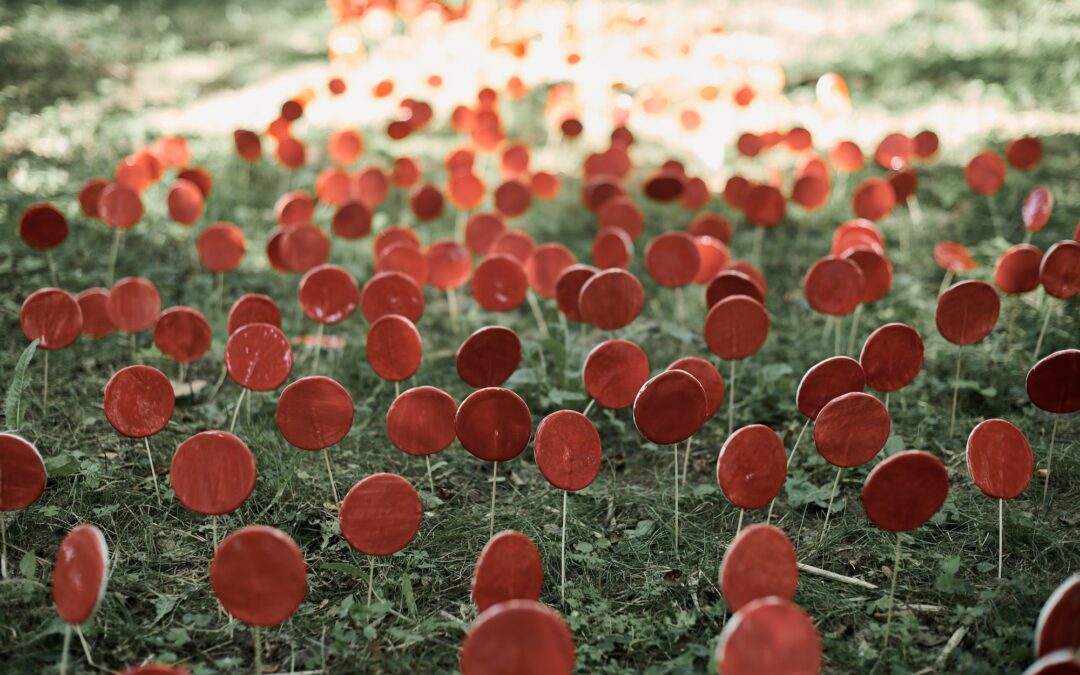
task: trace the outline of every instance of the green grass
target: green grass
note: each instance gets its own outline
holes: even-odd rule
[[[949,501],[932,523],[905,536],[897,600],[925,607],[894,620],[892,647],[880,649],[894,538],[871,527],[856,500],[867,468],[846,471],[828,532],[820,535],[833,472],[804,438],[773,520],[795,540],[801,561],[876,583],[877,592],[804,575],[795,600],[819,622],[828,672],[1018,672],[1031,661],[1034,620],[1047,594],[1080,565],[1077,423],[1061,420],[1048,511],[1037,513],[1041,478],[1005,509],[1005,580],[995,579],[997,505],[971,485],[964,461],[964,438],[977,420],[998,415],[1026,431],[1044,467],[1051,417],[1033,410],[1022,387],[1046,301],[1040,293],[1003,300],[1002,321],[986,342],[964,350],[957,432],[947,435],[955,349],[935,332],[932,307],[942,274],[929,255],[935,241],[952,238],[970,245],[981,266],[967,278],[990,279],[997,254],[1020,239],[1019,204],[1032,185],[1046,183],[1058,199],[1053,218],[1033,242],[1042,247],[1071,234],[1080,205],[1075,167],[1080,159],[1080,136],[1044,136],[1048,158],[1031,174],[1011,173],[1006,188],[989,200],[969,194],[959,168],[976,147],[954,147],[920,172],[921,226],[903,208],[883,223],[897,275],[891,295],[864,311],[855,344],[883,322],[906,320],[920,330],[926,342],[926,366],[916,382],[890,401],[894,431],[884,455],[911,448],[927,449],[947,462],[952,478]],[[248,629],[220,615],[207,582],[212,525],[182,508],[169,491],[157,505],[143,447],[114,433],[101,412],[101,391],[108,376],[133,360],[126,335],[83,341],[51,355],[48,415],[40,408],[42,351],[32,359],[21,432],[43,451],[51,476],[41,501],[8,519],[13,579],[0,583],[0,671],[39,672],[57,664],[63,631],[48,594],[52,560],[62,534],[80,522],[92,521],[105,532],[115,563],[106,599],[85,632],[96,662],[111,670],[146,659],[185,662],[196,674],[247,670],[252,648]],[[473,565],[486,539],[490,468],[455,445],[435,458],[436,494],[428,492],[423,463],[392,448],[382,422],[394,388],[378,380],[365,363],[360,315],[329,331],[347,340],[346,349],[320,363],[352,392],[357,405],[354,429],[332,453],[340,491],[374,471],[400,471],[422,491],[426,514],[417,538],[404,552],[378,562],[375,604],[366,606],[367,561],[341,539],[321,457],[289,447],[276,431],[274,394],[254,396],[250,419],[241,414],[238,432],[256,454],[260,479],[246,506],[220,522],[222,531],[258,522],[284,529],[302,546],[309,568],[309,595],[290,622],[264,633],[269,663],[280,670],[328,668],[333,672],[452,671],[461,641],[475,615],[468,595]],[[715,459],[727,431],[723,411],[697,435],[683,498],[680,555],[674,553],[671,451],[642,441],[627,410],[592,413],[604,445],[604,464],[597,482],[570,500],[566,619],[577,640],[579,672],[705,673],[727,613],[717,585],[718,564],[740,516],[716,488]],[[215,39],[226,43],[241,75],[276,31],[267,17],[244,30],[216,21],[234,6],[197,3],[174,11],[156,3],[131,3],[121,14],[134,24],[168,12],[176,51],[156,56],[98,38],[88,41],[99,62],[62,64],[56,53],[13,78],[15,86],[40,93],[0,101],[0,119],[11,119],[0,158],[0,216],[7,225],[0,240],[0,374],[9,379],[26,344],[18,325],[18,308],[28,292],[50,283],[46,260],[19,242],[13,225],[27,203],[54,199],[71,218],[72,236],[56,253],[61,285],[72,292],[104,283],[111,232],[79,215],[73,197],[85,177],[108,174],[120,156],[153,135],[136,111],[125,111],[82,76],[125,60],[143,61],[202,51]],[[772,333],[763,350],[737,367],[736,424],[768,423],[791,445],[803,421],[794,406],[794,391],[805,369],[833,353],[833,341],[801,296],[801,277],[813,260],[827,252],[831,229],[848,215],[846,191],[817,213],[792,212],[765,240]],[[160,472],[178,443],[195,432],[227,426],[239,389],[229,381],[211,397],[221,371],[225,324],[212,277],[193,261],[191,234],[164,216],[164,185],[147,194],[148,215],[125,239],[117,276],[139,274],[155,281],[166,305],[190,304],[205,312],[216,331],[212,350],[189,374],[212,385],[199,397],[179,400],[172,424],[150,442]],[[459,328],[447,322],[445,298],[430,291],[423,320],[425,363],[411,383],[443,387],[459,401],[469,392],[453,371],[453,351],[468,332],[491,323],[510,325],[524,338],[523,365],[508,384],[528,401],[536,421],[556,409],[586,407],[579,375],[584,356],[604,335],[575,324],[564,334],[551,302],[542,303],[553,337],[541,341],[529,309],[493,316],[465,300]],[[225,283],[225,307],[242,292],[267,292],[281,303],[289,335],[313,331],[294,302],[297,279],[268,272],[263,252],[274,200],[286,184],[279,170],[264,161],[246,188],[228,137],[192,139],[194,155],[218,180],[203,223],[224,217],[240,224],[250,239],[248,259]],[[639,260],[646,240],[664,230],[684,227],[693,214],[642,202],[648,218],[632,269],[647,286],[643,318],[618,334],[644,346],[656,371],[683,355],[710,356],[701,336],[703,292],[686,289],[681,318],[675,293],[652,285]],[[537,543],[545,559],[545,602],[558,606],[560,496],[535,470],[531,450],[500,468],[496,527],[520,529]],[[594,218],[580,207],[578,179],[568,177],[557,202],[537,204],[518,225],[542,241],[562,240],[586,261]],[[1074,302],[1056,309],[1042,352],[1076,346],[1080,319]],[[370,241],[335,243],[332,259],[365,280],[372,271]],[[59,25],[92,36],[107,6],[75,10],[49,6]],[[737,220],[733,252],[747,258],[754,233],[716,199],[709,207]],[[1031,58],[1003,77],[1003,88],[1018,92],[1043,63]],[[177,370],[141,334],[137,359],[175,376]],[[451,139],[411,139],[407,148],[438,162]],[[366,164],[402,150],[369,131]],[[418,227],[428,241],[452,233],[456,217]],[[395,193],[377,219],[380,225],[406,218]],[[967,632],[943,664],[937,661],[950,637],[961,627]],[[300,351],[294,377],[312,372],[310,353]],[[310,26],[327,21],[321,7],[296,19]],[[311,185],[317,166],[302,170],[291,184]],[[93,673],[75,644],[76,671]],[[910,227],[910,248],[901,250],[898,232]],[[511,128],[514,138],[534,135],[535,127]],[[32,20],[18,6],[8,11],[19,22]],[[305,53],[287,50],[275,58],[299,60]],[[56,73],[56,85],[40,83],[41,74]],[[747,513],[747,523],[762,522],[764,513]],[[739,163],[752,176],[761,166]]]

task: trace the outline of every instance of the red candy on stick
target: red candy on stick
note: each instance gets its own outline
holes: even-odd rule
[[[225,611],[238,620],[252,626],[268,627],[283,623],[294,613],[303,600],[307,590],[306,563],[298,546],[288,535],[274,528],[261,525],[252,525],[235,531],[225,538],[217,549],[210,565],[210,580],[214,592]]]
[[[483,548],[475,566],[472,584],[472,598],[479,612],[483,612],[494,605],[511,600],[539,600],[543,586],[543,564],[540,554],[535,545],[526,535],[513,530],[506,530],[492,537]]]

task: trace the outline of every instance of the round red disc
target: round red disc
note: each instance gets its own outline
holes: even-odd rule
[[[210,348],[212,336],[210,324],[202,314],[193,308],[180,306],[171,308],[162,313],[154,326],[153,335],[154,343],[163,354],[180,363],[190,363],[202,358]]]
[[[1034,463],[1031,445],[1023,432],[1009,422],[999,419],[988,419],[977,425],[968,437],[966,449],[967,465],[974,483],[988,496],[999,499],[1012,499],[1020,495],[1032,480]]]
[[[726,360],[736,360],[745,358],[757,352],[764,343],[768,335],[770,324],[769,316],[761,303],[750,297],[742,295],[734,295],[721,300],[710,309],[705,320],[704,332],[707,345],[712,352]]]
[[[246,444],[234,435],[224,431],[206,431],[191,436],[178,446],[172,458],[169,474],[169,481],[178,500],[191,511],[206,515],[221,515],[233,512],[249,497],[254,488],[257,474],[255,459]]]
[[[500,326],[486,326],[476,331],[463,341],[457,352],[455,360],[457,372],[462,380],[471,386],[479,388],[500,386],[509,378],[518,367],[521,357],[521,345],[519,337],[512,329]]]
[[[465,246],[473,253],[480,256],[488,254],[494,242],[506,229],[505,223],[500,215],[496,213],[475,213],[469,217],[465,224],[464,235]]]
[[[495,207],[502,214],[508,217],[514,217],[523,214],[529,208],[531,201],[531,192],[526,184],[518,180],[508,180],[497,187],[493,193]]]
[[[1073,649],[1065,648],[1050,652],[1033,663],[1024,671],[1022,675],[1080,675],[1080,658]]]
[[[110,290],[106,303],[106,309],[109,319],[119,330],[130,333],[137,333],[151,328],[159,317],[161,304],[160,296],[154,284],[148,280],[135,277],[129,277],[117,281]]]
[[[1006,174],[1006,165],[999,155],[991,151],[983,151],[970,160],[963,170],[964,177],[973,192],[983,195],[989,195],[998,191],[1004,185]]]
[[[79,293],[75,298],[80,308],[82,315],[82,323],[81,334],[98,339],[113,333],[116,329],[108,316],[106,307],[108,295],[108,290],[101,288],[90,288]]]
[[[364,284],[360,299],[361,309],[368,322],[373,322],[384,315],[397,314],[407,318],[414,323],[419,321],[424,312],[425,300],[421,288],[408,276],[399,272],[382,272],[374,275]]]
[[[791,601],[795,596],[799,575],[795,548],[789,538],[779,528],[765,524],[747,526],[734,540],[724,554],[719,572],[720,585],[725,601],[732,612],[737,612],[748,603],[757,599],[772,596]]]
[[[289,536],[277,529],[261,525],[251,525],[232,532],[219,545],[211,561],[209,574],[213,590],[225,611],[238,620],[249,625],[268,627],[283,623],[294,613],[303,600],[307,590],[306,565],[301,550]]]
[[[562,244],[554,243],[547,243],[536,248],[526,262],[524,268],[531,288],[538,294],[544,297],[555,298],[555,288],[558,277],[566,268],[576,263],[576,258],[572,252]]]
[[[46,469],[41,456],[33,444],[12,433],[0,433],[0,511],[15,511],[23,509],[37,501],[43,492],[46,484]]]
[[[948,241],[941,241],[935,245],[933,253],[935,261],[942,269],[956,273],[975,269],[977,264],[966,247],[958,242]]]
[[[871,221],[878,221],[889,215],[896,206],[896,197],[893,188],[888,181],[880,177],[872,177],[864,180],[854,190],[852,196],[852,210],[857,217],[867,219]]]
[[[339,517],[341,533],[353,548],[368,555],[379,556],[390,555],[402,549],[412,541],[420,527],[422,508],[418,493],[406,479],[396,474],[378,473],[364,478],[351,488],[342,504]]]
[[[1026,197],[1021,210],[1022,219],[1025,227],[1031,233],[1041,231],[1048,221],[1052,211],[1054,203],[1053,195],[1046,186],[1038,185],[1031,190]]]
[[[683,357],[670,365],[667,370],[682,370],[692,375],[702,386],[706,395],[706,421],[714,416],[719,409],[724,399],[725,387],[723,379],[716,367],[707,360],[697,357]]]
[[[532,416],[524,400],[511,390],[497,387],[488,387],[472,392],[459,406],[455,419],[456,435],[464,448],[479,459],[487,461],[507,461],[519,455],[526,448],[532,433]]]
[[[115,430],[129,438],[142,438],[152,436],[165,428],[172,416],[175,405],[175,397],[171,382],[162,372],[150,366],[134,365],[122,369],[114,374],[105,386],[103,403],[106,417]]]
[[[351,316],[360,302],[360,293],[358,285],[353,276],[342,268],[334,265],[322,265],[309,270],[301,280],[299,287],[299,301],[306,317],[321,324],[337,324]]]
[[[534,442],[534,451],[537,468],[552,485],[562,490],[577,491],[585,488],[595,480],[600,468],[602,451],[600,437],[592,423],[585,415],[573,410],[560,410],[545,417],[537,427]]]
[[[507,230],[498,236],[493,243],[490,251],[490,255],[507,255],[523,266],[531,256],[536,247],[535,241],[528,233],[517,230]]]
[[[1047,294],[1062,300],[1068,300],[1080,293],[1080,242],[1069,240],[1063,240],[1054,244],[1047,250],[1040,267],[1040,280]]]
[[[353,400],[348,391],[333,379],[323,376],[309,376],[294,381],[282,391],[278,401],[276,417],[279,430],[286,441],[297,448],[313,451],[320,450],[333,446],[344,438],[351,428],[354,416]]]
[[[673,288],[684,286],[692,282],[697,275],[700,264],[700,255],[693,237],[686,232],[666,232],[652,239],[646,247],[644,257],[646,268],[650,276],[662,287]]]
[[[810,306],[816,311],[831,316],[847,316],[862,302],[865,290],[866,281],[859,266],[854,260],[833,256],[828,256],[815,262],[807,273],[803,283],[804,294]]]
[[[206,269],[212,272],[226,272],[234,270],[238,267],[244,256],[246,249],[246,240],[241,230],[236,225],[226,222],[219,222],[207,226],[198,237],[196,244],[198,254],[201,262]]]
[[[1056,352],[1043,358],[1029,370],[1026,380],[1026,388],[1029,400],[1042,410],[1058,414],[1067,414],[1080,411],[1080,350],[1068,349]]]
[[[725,675],[759,675],[765,673],[792,675],[817,675],[822,669],[822,650],[820,637],[812,619],[796,605],[778,597],[764,597],[748,603],[727,622],[721,635],[715,658],[718,670]]]
[[[39,339],[39,346],[44,349],[57,350],[71,345],[79,336],[83,329],[83,317],[79,302],[65,291],[57,288],[44,288],[34,292],[27,297],[21,306],[19,316],[21,328],[28,341]]]
[[[1031,244],[1018,244],[1005,251],[997,261],[994,271],[994,279],[997,286],[1003,293],[1017,295],[1029,292],[1037,289],[1040,283],[1040,266],[1043,256],[1041,250]]]
[[[560,273],[555,286],[555,298],[560,311],[571,321],[584,321],[579,308],[579,299],[581,287],[599,271],[594,267],[582,264],[575,264],[567,267]]]
[[[865,374],[867,386],[879,392],[890,392],[899,390],[911,383],[921,371],[924,361],[924,346],[920,334],[913,327],[900,323],[890,323],[876,329],[866,340],[860,355],[860,363]]]
[[[373,252],[376,259],[390,247],[398,243],[408,243],[419,249],[420,245],[419,237],[413,229],[402,226],[390,226],[381,230],[376,236],[373,243]]]
[[[443,240],[432,243],[427,249],[425,253],[427,269],[427,283],[434,288],[441,290],[457,289],[465,285],[472,275],[472,259],[467,249],[456,241],[450,240]]]
[[[707,212],[698,214],[688,225],[688,232],[695,237],[708,236],[718,240],[725,244],[729,244],[731,239],[732,231],[732,225],[729,219],[717,214]]]
[[[939,296],[936,309],[936,324],[941,335],[951,342],[960,345],[974,344],[987,337],[997,323],[1000,310],[1000,299],[993,287],[982,281],[970,280],[953,285]]]
[[[863,291],[860,301],[864,303],[873,303],[885,297],[891,289],[893,278],[893,268],[891,263],[885,255],[871,248],[865,247],[856,247],[845,252],[842,257],[850,260],[858,266],[864,281]]]
[[[49,250],[61,244],[67,237],[69,229],[66,217],[54,205],[42,203],[29,206],[23,211],[18,224],[19,235],[29,247],[39,250]]]
[[[720,273],[722,269],[731,262],[730,252],[722,242],[709,236],[696,236],[695,242],[700,258],[700,263],[698,271],[693,280],[693,284],[706,285]]]
[[[394,446],[410,455],[417,456],[432,455],[449,447],[456,437],[454,426],[458,403],[448,394],[437,388],[429,386],[420,386],[405,391],[394,400],[388,410],[386,418],[387,433]]]
[[[708,283],[706,290],[706,304],[710,308],[725,298],[737,295],[749,296],[763,305],[765,301],[765,294],[760,285],[753,280],[748,274],[732,269],[725,269],[716,274]]]
[[[543,582],[543,562],[535,544],[525,535],[512,529],[498,533],[490,539],[484,547],[476,563],[472,584],[472,598],[479,612],[483,612],[493,605],[511,600],[525,600],[538,601],[542,592]]]
[[[882,461],[873,468],[868,475],[861,494],[863,508],[870,520],[881,529],[891,532],[905,532],[921,526],[940,510],[948,494],[949,480],[947,469],[939,459],[925,451],[909,450],[892,456]]]
[[[573,672],[576,658],[574,640],[563,619],[553,610],[533,600],[515,599],[493,605],[481,614],[468,633],[462,645],[459,661],[461,675],[569,675]]]
[[[117,183],[113,183],[104,187],[101,191],[97,201],[97,209],[102,221],[109,227],[115,229],[129,229],[140,221],[144,212],[143,203],[138,191],[130,187]]]
[[[288,339],[280,329],[273,325],[261,323],[253,323],[240,328],[231,334],[226,345],[225,356],[225,364],[231,378],[245,388],[257,391],[268,391],[276,389],[289,377],[293,363],[293,353]]]
[[[374,372],[382,379],[397,382],[405,380],[415,374],[421,364],[423,353],[423,347],[420,334],[413,323],[400,315],[390,314],[383,316],[372,323],[368,331],[366,342],[366,351],[368,362]]]
[[[840,396],[853,392],[861,392],[866,384],[866,377],[861,365],[853,359],[843,356],[835,356],[821,361],[807,370],[799,384],[796,394],[796,403],[799,410],[803,415],[811,419],[816,419],[821,410],[830,402]]]
[[[269,324],[280,329],[281,325],[281,313],[275,301],[267,295],[248,293],[239,297],[229,310],[227,321],[227,330],[230,335],[240,328],[253,323],[262,323]]]
[[[724,443],[719,454],[717,464],[717,477],[722,492],[731,503],[740,508],[755,509],[768,505],[779,493],[786,479],[787,467],[786,453],[781,439],[771,428],[757,423],[737,429]]]
[[[507,255],[493,255],[482,261],[476,268],[470,286],[473,297],[480,306],[490,311],[501,312],[513,310],[523,302],[529,287],[527,275],[521,265],[513,258]]]
[[[627,326],[635,320],[643,309],[645,300],[644,289],[636,276],[622,269],[613,268],[600,271],[582,285],[578,300],[578,307],[583,320],[602,330],[613,330]]]
[[[1049,597],[1040,612],[1035,629],[1035,654],[1041,657],[1060,649],[1065,649],[1074,653],[1080,643],[1080,592],[1080,574],[1072,574]]]
[[[769,228],[774,227],[784,220],[786,213],[786,201],[782,193],[774,185],[753,185],[748,189],[743,199],[742,208],[748,222],[755,226]]]
[[[57,552],[52,578],[52,590],[53,600],[60,618],[67,624],[78,625],[85,623],[94,613],[104,596],[108,577],[109,558],[108,547],[100,530],[92,524],[84,524],[73,529],[64,537]]]
[[[645,438],[659,445],[678,443],[695,434],[707,418],[707,400],[704,388],[694,376],[682,370],[667,370],[646,381],[638,392],[633,405],[634,420],[638,430]]]
[[[646,353],[635,343],[621,339],[611,339],[600,344],[592,349],[586,358],[583,370],[583,380],[586,391],[601,407],[612,409],[621,409],[632,405],[638,393],[649,378],[650,366]]]
[[[418,286],[422,287],[427,283],[428,275],[428,262],[425,253],[409,243],[402,242],[386,248],[375,261],[375,272],[381,272],[396,271],[408,275]]]
[[[819,453],[833,466],[850,468],[867,463],[884,447],[891,430],[891,419],[883,404],[874,396],[860,392],[851,392],[839,396],[830,401],[820,410],[814,425],[814,443]]]

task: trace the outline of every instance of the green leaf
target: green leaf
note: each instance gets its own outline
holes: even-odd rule
[[[417,608],[413,589],[410,576],[406,571],[402,578],[401,586],[410,615],[414,617],[417,613]]]
[[[19,569],[21,574],[24,578],[31,579],[35,578],[36,566],[37,566],[36,557],[33,550],[28,550],[22,557],[19,564]]]
[[[655,521],[646,519],[639,521],[633,529],[624,530],[623,534],[628,538],[637,538],[646,535],[652,530]]]
[[[367,580],[368,576],[368,571],[361,568],[355,565],[348,563],[324,562],[321,567],[329,570],[348,574],[354,577]]]
[[[49,477],[61,477],[74,475],[80,471],[80,464],[73,456],[66,454],[59,455],[45,458],[45,464]]]
[[[8,428],[13,431],[18,431],[21,426],[22,396],[30,380],[28,372],[29,365],[36,351],[39,342],[36,338],[24,349],[17,362],[14,371],[5,399],[5,420]]]

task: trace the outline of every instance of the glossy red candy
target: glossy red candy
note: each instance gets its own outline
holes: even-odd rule
[[[359,288],[353,276],[341,267],[330,265],[322,265],[309,270],[301,280],[299,287],[299,301],[306,316],[314,321],[324,324],[337,324],[351,316],[360,302],[360,293]]]
[[[427,267],[427,283],[434,288],[441,290],[457,289],[465,285],[471,277],[472,271],[472,260],[466,248],[455,241],[449,240],[433,242],[424,253]]]
[[[281,325],[281,313],[276,303],[271,297],[261,294],[247,293],[238,298],[229,311],[227,319],[227,330],[230,335],[240,328],[253,323],[262,323],[269,324],[280,329]]]
[[[725,387],[723,379],[716,367],[707,360],[697,357],[683,357],[670,365],[667,370],[682,370],[692,375],[702,386],[705,392],[707,404],[706,411],[706,421],[714,416],[719,409],[724,399]]]
[[[657,375],[646,382],[638,392],[633,405],[634,420],[638,430],[645,438],[660,445],[677,443],[687,439],[698,431],[707,418],[708,404],[704,388],[694,376],[682,370],[668,370]]]
[[[883,404],[874,396],[860,392],[852,392],[837,397],[824,406],[816,418],[814,428],[814,442],[818,451],[829,463],[839,467],[855,467],[869,462],[885,445],[891,430],[891,419]]]
[[[248,498],[254,489],[256,478],[256,465],[254,457],[246,444],[234,435],[224,431],[206,431],[191,436],[178,446],[172,458],[169,474],[169,481],[178,500],[189,510],[206,515],[221,515],[233,512]]]
[[[891,213],[896,205],[896,197],[892,186],[884,178],[872,177],[864,180],[854,190],[852,196],[852,210],[856,217],[863,218],[872,221],[880,221]]]
[[[860,363],[866,377],[866,385],[878,392],[889,392],[896,391],[910,384],[918,375],[924,363],[924,345],[921,337],[915,329],[903,323],[890,323],[878,328],[867,338],[860,355]]]
[[[861,299],[861,303],[873,303],[885,297],[891,289],[893,278],[893,268],[891,263],[885,255],[871,248],[863,247],[856,247],[845,252],[842,257],[855,263],[862,274],[864,282],[863,291]]]
[[[142,200],[138,192],[130,187],[117,183],[113,183],[104,187],[101,191],[97,201],[97,209],[102,221],[109,227],[115,229],[129,229],[140,221],[144,212]]]
[[[717,464],[717,477],[722,492],[731,503],[740,508],[755,509],[765,507],[778,495],[784,484],[787,470],[786,455],[783,443],[777,434],[767,426],[756,424],[743,427],[735,431],[724,443],[719,454]]]
[[[650,374],[649,361],[644,351],[635,343],[621,339],[612,339],[604,342],[593,348],[586,358],[583,370],[584,387],[589,395],[602,407],[612,409],[621,409],[632,405],[639,391],[648,379]]]
[[[368,331],[366,343],[366,351],[368,362],[374,372],[384,380],[399,382],[412,376],[418,370],[422,360],[423,348],[420,334],[413,323],[403,316],[391,314],[383,316],[372,323]]]
[[[727,622],[721,635],[715,658],[718,670],[725,675],[758,675],[766,673],[781,675],[817,675],[822,670],[822,651],[820,637],[812,619],[796,605],[778,597],[764,597],[748,603]]]
[[[1080,350],[1068,349],[1055,352],[1042,359],[1029,370],[1026,380],[1026,388],[1029,399],[1040,409],[1057,414],[1067,414],[1080,411]]]
[[[521,357],[521,343],[517,335],[512,329],[500,326],[487,326],[476,331],[463,341],[456,354],[455,362],[457,371],[462,380],[473,387],[497,387],[504,383],[518,367]]]
[[[151,328],[159,317],[161,304],[160,296],[153,283],[145,279],[134,277],[129,277],[117,281],[110,290],[106,303],[106,309],[109,319],[119,330],[130,333],[137,333]]]
[[[725,552],[720,567],[720,585],[725,601],[732,612],[738,612],[743,606],[756,599],[773,596],[786,600],[793,600],[797,588],[799,575],[795,549],[789,538],[778,528],[765,524],[747,526],[734,540]]]
[[[942,269],[956,273],[964,271],[969,271],[976,268],[977,264],[966,247],[959,243],[951,241],[941,241],[935,245],[933,253],[935,261]]]
[[[861,493],[862,505],[868,517],[877,527],[890,532],[905,532],[921,526],[940,510],[947,497],[949,484],[948,471],[940,460],[925,451],[910,450],[891,456],[875,466],[868,475]]]
[[[645,299],[644,290],[639,280],[631,273],[621,269],[606,269],[592,276],[581,288],[578,300],[578,307],[583,320],[602,330],[613,330],[627,326],[637,318],[644,306]]]
[[[20,217],[18,227],[20,236],[29,247],[39,250],[48,250],[60,245],[68,236],[68,223],[65,216],[53,204],[35,204],[26,208]]]
[[[104,596],[108,578],[109,558],[108,547],[102,534],[98,528],[88,523],[72,529],[64,538],[58,549],[52,575],[52,596],[58,615],[66,624],[79,625],[85,623],[94,613]]]
[[[1040,280],[1047,294],[1062,300],[1068,300],[1080,293],[1080,243],[1070,240],[1063,240],[1054,244],[1047,250],[1040,267]]]
[[[108,290],[101,288],[90,288],[79,293],[75,298],[82,313],[82,325],[81,334],[97,339],[107,336],[116,330],[108,316],[106,307],[108,295]]]
[[[852,259],[833,256],[828,256],[815,262],[807,273],[803,283],[804,294],[810,306],[816,311],[831,316],[847,316],[863,301],[866,281],[860,268]]]
[[[506,388],[490,387],[474,391],[459,406],[455,419],[456,435],[464,448],[479,459],[487,461],[507,461],[519,455],[526,448],[532,433],[532,418],[527,404],[514,392]]]
[[[347,390],[331,378],[323,376],[308,376],[293,382],[284,389],[279,397],[276,416],[278,427],[285,440],[295,447],[312,451],[325,449],[336,444],[346,436],[351,428],[354,416],[353,401]]]
[[[115,430],[129,438],[142,438],[154,435],[165,428],[172,416],[175,405],[175,397],[171,382],[162,372],[150,366],[134,365],[121,369],[110,378],[104,389],[104,410],[106,417]]]
[[[407,243],[399,243],[386,248],[375,261],[375,272],[397,271],[407,275],[420,287],[424,286],[427,282],[428,274],[428,263],[426,253]]]
[[[1052,211],[1054,203],[1053,195],[1046,186],[1038,185],[1029,192],[1023,204],[1021,212],[1023,222],[1026,230],[1033,233],[1042,230],[1048,221]]]
[[[602,451],[600,437],[592,423],[585,415],[573,410],[560,410],[545,417],[537,427],[534,442],[534,452],[537,467],[549,483],[562,490],[577,491],[583,489],[592,483],[600,469]]]
[[[836,356],[824,360],[808,369],[801,380],[796,393],[796,403],[799,410],[803,415],[811,419],[816,419],[821,410],[831,401],[842,395],[854,392],[861,392],[866,383],[866,376],[859,362],[844,356]]]
[[[268,391],[276,389],[289,377],[293,363],[293,353],[288,339],[280,329],[273,325],[262,323],[253,323],[240,328],[231,334],[227,343],[225,353],[225,364],[231,378],[245,388],[257,391]]]
[[[506,229],[505,223],[499,214],[491,213],[475,213],[466,221],[464,233],[464,241],[467,248],[474,254],[482,256],[489,253],[494,242]]]
[[[1049,597],[1040,612],[1035,629],[1035,651],[1037,656],[1043,656],[1060,649],[1067,649],[1073,653],[1080,645],[1080,574],[1072,574]]]
[[[394,446],[412,456],[426,456],[436,453],[448,447],[456,438],[454,423],[458,404],[449,394],[437,388],[429,386],[421,386],[407,390],[397,397],[389,407],[386,418],[387,433]]]
[[[747,219],[752,225],[769,228],[774,227],[784,220],[786,213],[786,201],[779,189],[772,185],[761,184],[753,186],[747,191],[742,206]]]
[[[725,298],[737,295],[743,295],[752,298],[763,305],[765,301],[765,293],[759,284],[746,273],[731,268],[722,270],[709,281],[706,290],[706,305],[710,308]]]
[[[1023,671],[1023,675],[1080,675],[1080,658],[1073,649],[1064,648],[1053,651],[1040,658]]]
[[[537,247],[525,263],[524,269],[532,289],[538,294],[544,297],[555,298],[555,285],[560,274],[568,267],[576,263],[576,258],[570,250],[561,244],[555,243],[548,243]]]
[[[423,513],[419,496],[411,484],[398,474],[378,473],[365,478],[352,487],[342,503],[339,517],[341,533],[353,548],[368,555],[381,556],[390,555],[404,548],[416,536]]]
[[[726,360],[736,360],[746,358],[759,350],[767,338],[770,324],[769,316],[761,303],[751,297],[743,295],[734,295],[717,302],[709,311],[705,320],[704,332],[707,345],[712,352]]]
[[[410,277],[399,272],[383,272],[374,275],[364,285],[360,299],[361,308],[366,319],[370,322],[389,314],[400,314],[414,323],[419,321],[423,314],[425,303],[423,292]]]
[[[153,334],[154,343],[163,354],[180,363],[191,363],[201,358],[210,348],[212,336],[210,324],[201,313],[191,307],[175,307],[167,310],[160,315],[154,327]]]
[[[41,456],[33,444],[12,433],[0,433],[0,511],[15,511],[23,509],[37,501],[43,492],[46,484],[46,469]]]
[[[650,276],[661,286],[669,288],[681,287],[692,282],[697,275],[700,264],[700,255],[693,237],[685,232],[666,232],[651,240],[646,248],[644,257],[646,268]]]
[[[490,607],[499,603],[518,599],[538,601],[542,592],[543,582],[543,563],[539,552],[533,542],[522,533],[512,530],[507,530],[497,534],[488,541],[477,560],[472,581],[472,598],[479,612],[483,612]]]
[[[307,590],[306,565],[301,550],[288,535],[274,528],[261,525],[252,525],[237,530],[228,535],[217,548],[210,565],[210,580],[214,592],[225,611],[243,623],[256,626],[274,626],[284,622],[294,613],[303,600]]]
[[[24,336],[30,341],[39,339],[39,347],[50,350],[62,349],[73,343],[83,331],[83,317],[79,302],[65,291],[57,288],[45,288],[36,291],[28,296],[21,306],[19,315],[20,323]]]
[[[598,272],[597,268],[588,265],[576,264],[567,267],[560,273],[555,286],[555,298],[560,311],[571,321],[584,321],[579,306],[579,297],[582,286]]]
[[[996,263],[994,271],[994,279],[997,286],[1003,293],[1017,295],[1033,291],[1038,288],[1040,281],[1040,267],[1043,255],[1040,249],[1029,244],[1020,244],[1012,247],[1003,253]]]
[[[939,296],[936,309],[936,321],[939,332],[949,341],[959,345],[974,344],[987,337],[997,323],[1000,310],[1000,299],[993,287],[982,281],[972,280],[953,285]]]
[[[999,155],[991,151],[984,151],[972,158],[964,168],[963,172],[966,181],[973,192],[983,195],[989,195],[995,193],[1003,186],[1006,175],[1006,165]]]
[[[226,272],[234,270],[238,267],[244,256],[247,244],[243,233],[236,225],[226,222],[219,222],[207,226],[199,236],[196,243],[198,255],[203,266],[211,272]]]
[[[459,662],[461,675],[569,675],[574,671],[575,649],[573,638],[563,619],[554,611],[533,600],[516,599],[493,605],[481,614],[468,633],[462,645]]]
[[[524,269],[515,259],[507,255],[497,254],[487,258],[476,267],[470,286],[472,295],[478,304],[489,311],[502,312],[513,310],[523,302],[529,287],[529,281]]]
[[[974,483],[988,496],[999,499],[1012,499],[1020,495],[1031,481],[1034,470],[1034,460],[1031,446],[1023,432],[1009,422],[999,419],[988,419],[977,425],[968,437],[966,451],[968,469]]]
[[[723,268],[731,263],[731,253],[722,242],[709,236],[697,236],[694,241],[698,250],[700,261],[698,272],[692,282],[699,285],[706,285],[719,274]]]

